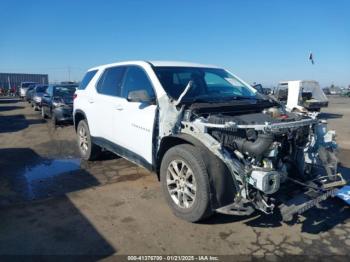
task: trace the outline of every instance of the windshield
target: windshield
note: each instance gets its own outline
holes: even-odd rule
[[[46,91],[47,87],[48,86],[37,86],[36,88],[36,92],[39,93],[44,93]]]
[[[63,97],[69,96],[72,96],[76,90],[76,88],[79,86],[56,86],[55,89],[55,94],[53,95]]]
[[[180,67],[155,67],[156,74],[167,94],[174,99],[178,99],[181,94],[185,89],[189,82],[192,81],[192,85],[182,101],[190,101],[199,100],[208,101],[215,100],[217,101],[243,98],[250,99],[256,99],[258,95],[257,92],[243,83],[223,69],[213,68]]]
[[[27,88],[32,85],[36,83],[33,82],[29,82],[25,83],[22,83],[21,86],[23,88]]]

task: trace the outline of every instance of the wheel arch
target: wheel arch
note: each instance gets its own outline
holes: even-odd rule
[[[190,135],[186,134],[179,134],[166,137],[162,139],[158,152],[156,164],[156,171],[159,180],[160,178],[159,171],[162,160],[165,154],[168,150],[174,146],[182,144],[188,144],[192,145],[197,149],[206,165],[208,176],[209,174],[210,190],[211,197],[212,203],[212,207],[215,209],[233,202],[237,192],[236,193],[235,185],[236,181],[233,181],[233,178],[228,168],[224,162],[215,155],[200,141],[194,137]]]
[[[77,128],[80,121],[85,119],[86,120],[87,120],[86,115],[83,111],[78,109],[74,113],[73,119],[75,131],[77,131]]]

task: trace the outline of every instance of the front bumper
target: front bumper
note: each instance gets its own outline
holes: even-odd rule
[[[316,192],[312,190],[307,191],[299,194],[294,197],[288,201],[280,205],[279,208],[284,222],[285,221],[291,221],[295,215],[299,215],[316,206],[321,202],[327,199],[336,195],[338,188],[333,188],[324,192]]]
[[[254,203],[242,198],[228,205],[216,209],[216,212],[228,215],[249,216],[256,210],[262,211],[266,214],[270,214],[274,213],[274,209],[277,208],[282,216],[283,221],[291,221],[295,215],[299,215],[314,207],[319,207],[319,203],[331,197],[337,196],[350,204],[350,186],[340,187],[346,185],[346,182],[339,173],[337,175],[339,179],[336,181],[325,184],[318,188],[301,187],[297,185],[293,187],[287,186],[292,189],[283,188],[277,193],[273,195],[273,202],[277,204],[266,204],[264,209],[261,209],[262,205],[257,202]]]

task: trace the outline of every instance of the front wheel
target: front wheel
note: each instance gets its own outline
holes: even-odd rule
[[[81,157],[85,160],[91,161],[97,159],[101,152],[101,148],[93,143],[90,134],[88,125],[86,120],[82,120],[78,123],[77,132],[77,140],[80,153]]]
[[[210,216],[213,212],[211,206],[209,184],[209,179],[206,166],[198,150],[194,146],[186,144],[182,144],[169,149],[165,154],[162,161],[160,171],[160,176],[163,192],[168,203],[175,215],[185,220],[192,222],[196,222],[204,219]]]

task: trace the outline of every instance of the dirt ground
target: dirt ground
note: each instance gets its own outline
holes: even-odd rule
[[[97,255],[103,257],[109,257],[115,254],[207,254],[214,255],[223,254],[268,256],[273,254],[278,256],[295,254],[325,257],[333,255],[344,255],[350,253],[350,208],[337,198],[327,200],[324,205],[325,209],[311,209],[298,220],[290,224],[283,223],[278,215],[266,216],[256,213],[248,217],[236,217],[217,214],[209,220],[196,224],[185,222],[175,217],[164,201],[156,176],[124,160],[109,154],[104,155],[103,160],[88,163],[80,160],[77,152],[74,128],[68,124],[55,129],[25,102],[0,99],[0,255],[54,255]],[[340,148],[341,172],[349,177],[350,159],[350,98],[331,97],[329,108],[323,110],[322,117],[328,120],[330,127],[337,131]]]

